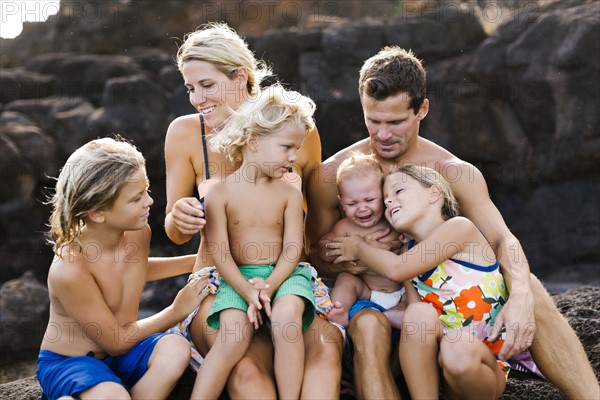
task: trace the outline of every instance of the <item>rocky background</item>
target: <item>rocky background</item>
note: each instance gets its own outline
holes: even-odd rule
[[[225,20],[245,36],[257,55],[272,64],[279,79],[313,98],[318,106],[316,117],[325,158],[366,135],[357,90],[358,71],[364,60],[386,45],[396,44],[413,50],[427,68],[430,111],[420,133],[480,168],[488,180],[491,195],[509,226],[525,248],[531,270],[557,290],[584,284],[600,285],[597,275],[600,262],[600,183],[598,179],[600,123],[600,3],[594,0],[415,1],[386,0],[241,2],[237,1],[62,1],[61,11],[44,23],[26,23],[22,35],[12,40],[0,39],[0,161],[0,295],[0,351],[11,358],[36,351],[47,320],[47,293],[44,283],[53,254],[43,240],[50,209],[42,202],[69,153],[91,139],[116,133],[133,141],[145,155],[155,203],[151,217],[154,255],[165,255],[195,252],[194,245],[178,247],[169,243],[163,229],[165,196],[163,144],[167,125],[177,116],[193,112],[174,61],[177,46],[184,34],[207,20]],[[170,301],[182,279],[150,285],[143,298],[143,309],[154,311]]]

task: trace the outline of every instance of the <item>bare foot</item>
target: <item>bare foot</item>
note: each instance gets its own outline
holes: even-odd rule
[[[348,313],[343,305],[338,301],[336,301],[329,306],[325,312],[325,316],[329,321],[337,323],[345,327],[348,325]]]
[[[388,319],[389,320],[392,327],[396,329],[400,330],[401,328],[402,323],[405,310],[404,309],[397,306],[391,308],[384,312],[384,314]]]

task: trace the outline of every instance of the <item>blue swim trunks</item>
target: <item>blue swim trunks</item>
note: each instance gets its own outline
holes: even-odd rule
[[[39,351],[37,377],[44,394],[49,400],[53,400],[63,396],[79,397],[81,393],[103,382],[114,382],[122,385],[129,391],[146,372],[149,359],[158,341],[167,334],[163,333],[157,333],[146,338],[138,343],[126,354],[119,356],[110,356],[102,360],[89,356],[68,357],[45,350]]]
[[[349,311],[349,322],[356,313],[365,308],[372,309],[382,312],[386,311],[386,309],[380,305],[370,300],[364,300],[358,299],[354,304]],[[353,371],[353,360],[354,350],[352,342],[350,336],[347,336],[346,344],[343,356],[345,362],[345,366],[351,371]],[[400,336],[400,331],[392,327],[392,346],[394,346],[399,342]]]

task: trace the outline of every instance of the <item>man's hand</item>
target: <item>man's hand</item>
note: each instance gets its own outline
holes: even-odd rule
[[[505,341],[498,356],[504,360],[508,359],[524,351],[532,345],[536,329],[533,306],[533,299],[530,292],[522,296],[519,296],[518,300],[510,297],[496,317],[489,337],[487,338],[491,341],[495,340],[499,335],[503,326],[506,331]]]

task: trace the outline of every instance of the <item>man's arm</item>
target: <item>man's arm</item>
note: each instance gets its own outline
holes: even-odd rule
[[[452,189],[459,202],[461,213],[475,224],[492,246],[500,264],[509,292],[509,298],[500,314],[496,319],[496,326],[505,325],[508,334],[503,348],[499,355],[503,358],[507,358],[526,349],[534,332],[534,320],[533,299],[529,279],[530,273],[529,266],[521,245],[517,239],[510,231],[500,213],[490,198],[486,182],[480,170],[465,162],[461,167],[460,179],[451,180]]]
[[[308,181],[307,194],[307,202],[308,206],[305,224],[305,243],[310,262],[316,268],[320,275],[328,277],[334,277],[339,273],[345,270],[343,266],[325,262],[319,258],[319,241],[327,234],[332,231],[333,227],[341,218],[341,213],[338,207],[338,193],[336,183],[337,164],[331,161],[326,161],[313,171]]]

